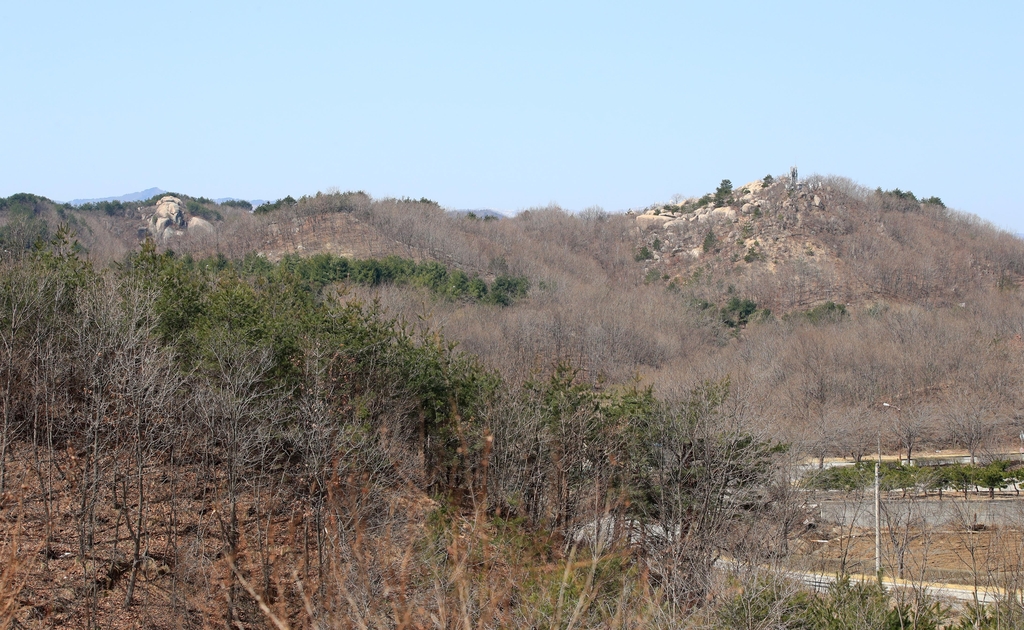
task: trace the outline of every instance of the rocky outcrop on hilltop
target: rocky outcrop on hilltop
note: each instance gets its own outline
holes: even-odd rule
[[[906,191],[869,190],[841,177],[813,177],[803,181],[793,177],[765,178],[734,189],[726,179],[715,193],[651,207],[633,215],[636,257],[645,281],[688,286],[710,298],[723,290],[748,296],[776,311],[803,308],[828,300],[846,304],[882,300],[931,301],[938,304],[961,303],[978,283],[1016,286],[1023,270],[1019,266],[1019,242],[969,215],[947,209],[937,197],[921,199]]]
[[[766,199],[767,194],[764,182],[759,180],[745,185],[741,190],[742,194],[739,198],[723,195],[714,197],[710,195],[700,198],[691,198],[671,204],[658,205],[647,208],[643,213],[634,215],[638,225],[643,228],[660,227],[682,227],[691,222],[702,223],[710,220],[721,219],[736,220],[738,216],[752,214]],[[723,201],[723,205],[717,205],[715,201]]]
[[[666,272],[680,271],[691,262],[719,254],[729,245],[744,248],[745,263],[763,260],[777,261],[788,243],[775,247],[779,240],[793,236],[793,226],[799,223],[799,211],[821,206],[820,197],[807,197],[811,187],[790,186],[788,182],[775,180],[750,182],[734,192],[726,179],[718,193],[700,198],[690,198],[670,204],[652,206],[634,217],[640,239],[655,264],[660,263]]]
[[[157,204],[154,214],[149,219],[149,230],[155,239],[170,238],[177,235],[183,234],[187,226],[185,218],[185,205],[181,200],[175,197],[168,196],[162,198]]]
[[[158,201],[154,212],[148,219],[148,232],[157,240],[168,240],[178,236],[182,236],[188,232],[210,234],[214,233],[213,226],[209,221],[197,216],[188,216],[185,205],[179,198],[171,196],[165,196]]]

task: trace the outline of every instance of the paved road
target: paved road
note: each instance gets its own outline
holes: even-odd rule
[[[944,599],[949,599],[974,603],[975,593],[973,587],[962,585],[927,582],[915,583],[900,579],[883,577],[883,585],[888,588],[916,588],[924,587],[931,595]],[[818,592],[825,592],[835,581],[836,577],[806,572],[790,572],[792,576]],[[982,603],[992,603],[997,601],[1005,595],[1003,589],[996,587],[978,587],[977,600]],[[877,579],[873,576],[859,575],[850,575],[851,581],[864,582],[873,582]]]
[[[890,577],[883,577],[883,585],[887,588],[926,588],[928,593],[942,599],[973,603],[976,596],[979,603],[994,603],[1005,596],[1005,591],[998,587],[979,587],[976,595],[972,587],[964,585],[927,582],[917,583]],[[786,571],[789,577],[798,581],[816,592],[826,592],[835,582],[837,576],[813,572],[797,571]],[[874,582],[877,577],[852,573],[849,580],[857,582]],[[724,568],[733,568],[738,566],[733,560],[721,559],[717,563]]]

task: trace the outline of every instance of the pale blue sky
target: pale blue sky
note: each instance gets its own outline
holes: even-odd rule
[[[52,2],[0,2],[0,78],[0,196],[25,191],[63,199],[117,195],[153,186],[196,195],[275,199],[335,187],[385,196],[430,197],[451,208],[493,208],[507,212],[554,201],[574,211],[592,205],[618,210],[712,190],[723,177],[738,184],[799,165],[801,175],[835,173],[872,187],[908,189],[1024,233],[1021,150],[1024,139],[1024,2],[565,2],[470,3]]]

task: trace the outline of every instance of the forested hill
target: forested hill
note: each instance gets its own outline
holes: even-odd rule
[[[829,425],[881,400],[917,399],[931,406],[966,386],[1008,421],[1020,406],[1013,387],[1022,324],[1019,289],[1024,271],[1024,241],[968,214],[946,208],[940,199],[898,190],[870,190],[838,177],[793,178],[785,175],[734,186],[727,180],[705,196],[652,205],[644,211],[613,215],[595,208],[574,215],[555,207],[534,208],[505,219],[450,212],[428,199],[374,199],[362,192],[335,192],[285,198],[259,207],[168,193],[141,202],[104,202],[74,208],[31,195],[15,195],[0,202],[0,238],[9,251],[24,251],[51,237],[58,225],[68,224],[81,246],[80,256],[98,268],[121,263],[150,238],[157,250],[187,261],[217,260],[220,268],[234,260],[311,261],[302,268],[350,299],[374,300],[391,316],[442,331],[512,382],[523,382],[563,360],[593,382],[626,383],[637,377],[666,393],[707,377],[732,376],[790,437],[846,450]]]
[[[748,567],[781,566],[800,536],[814,537],[791,474],[805,457],[862,456],[878,444],[899,453],[959,447],[982,459],[1016,442],[1024,415],[1024,243],[980,221],[901,191],[870,191],[838,178],[772,178],[631,214],[537,208],[503,220],[448,212],[431,200],[378,199],[359,192],[290,197],[257,208],[170,193],[142,202],[105,202],[74,208],[25,193],[0,200],[0,513],[0,625],[99,627],[747,627],[740,612],[761,605],[758,576],[738,590],[715,576],[722,555]],[[798,596],[786,601],[786,616],[805,625],[870,601],[872,614],[889,615],[889,597],[865,592],[856,601]]]
[[[811,306],[827,300],[848,304],[881,299],[935,305],[963,302],[978,289],[997,287],[1008,289],[1019,286],[1024,270],[1021,239],[968,214],[948,209],[937,196],[920,199],[910,191],[866,190],[838,177],[814,177],[800,181],[769,177],[737,187],[725,179],[714,193],[673,203],[654,205],[635,218],[645,233],[642,257],[653,261],[648,265],[678,282],[712,284],[725,280],[740,292],[769,307],[782,310]]]
[[[221,254],[233,259],[255,251],[274,261],[286,254],[330,253],[354,258],[378,258],[390,255],[437,262],[475,274],[492,274],[503,265],[515,266],[538,283],[547,275],[569,274],[614,286],[642,281],[688,288],[717,303],[723,285],[765,307],[782,312],[830,301],[847,305],[879,299],[937,305],[963,302],[972,292],[992,285],[1007,288],[1019,285],[1024,271],[1022,240],[971,215],[946,208],[939,197],[919,198],[908,190],[868,190],[842,178],[814,176],[803,180],[770,176],[738,187],[725,179],[717,190],[703,196],[652,205],[643,211],[614,216],[594,208],[573,216],[553,207],[531,209],[509,219],[463,211],[446,211],[429,199],[373,199],[363,193],[334,193],[283,199],[254,208],[245,201],[216,201],[165,192],[143,201],[108,201],[72,206],[25,193],[0,200],[0,239],[5,247],[28,247],[39,237],[47,238],[63,221],[70,225],[91,260],[100,264],[120,260],[151,235],[160,248],[202,257]],[[210,223],[210,230],[174,230],[156,235],[151,224],[162,198],[177,199],[184,219],[196,217]],[[533,254],[537,248],[550,252],[538,259]]]

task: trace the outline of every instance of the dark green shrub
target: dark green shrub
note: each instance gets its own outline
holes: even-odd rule
[[[496,278],[492,285],[489,297],[491,302],[506,306],[511,305],[515,300],[525,297],[528,292],[530,285],[529,280],[524,276],[511,276],[503,275]]]
[[[704,194],[695,204],[693,209],[697,209],[711,204],[714,198],[711,194]]]
[[[876,192],[883,208],[890,211],[894,211],[904,213],[912,213],[921,211],[921,203],[917,198],[915,194],[910,191],[904,191],[898,188],[885,191],[879,188]]]
[[[928,600],[918,607],[898,603],[893,607],[889,594],[876,582],[853,582],[847,576],[835,581],[826,594],[813,599],[805,617],[808,627],[818,630],[845,630],[855,628],[870,628],[878,630],[904,630],[911,627],[920,630],[939,630],[949,617],[949,610]]]
[[[948,486],[962,492],[966,498],[969,489],[975,482],[975,474],[974,467],[961,464],[955,464],[948,466],[942,466],[943,480]]]
[[[901,463],[897,463],[885,462],[880,468],[880,486],[883,491],[906,490],[913,488],[917,485],[921,469],[917,467],[906,466]]]
[[[746,630],[752,628],[784,628],[788,630],[812,630],[812,626],[807,618],[815,597],[811,592],[797,588],[787,580],[780,580],[772,576],[754,580],[736,589],[736,594],[722,602],[716,612],[715,627],[727,630]]]
[[[643,246],[634,254],[634,259],[638,262],[653,259],[653,254],[647,246]]]
[[[18,193],[6,198],[0,198],[0,211],[6,211],[15,216],[22,216],[29,217],[39,215],[45,208],[48,200],[39,196],[27,193]]]
[[[972,486],[980,486],[988,489],[990,498],[994,498],[995,490],[1006,488],[1017,476],[1017,471],[1010,470],[1011,462],[1000,460],[991,463],[984,467],[956,464],[940,466],[908,466],[901,463],[884,462],[880,469],[880,486],[885,491],[904,490],[919,487],[929,491],[941,491],[948,488],[967,493]],[[809,473],[800,484],[808,489],[849,491],[869,488],[873,484],[874,462],[866,460],[852,466],[834,467]]]
[[[999,599],[997,602],[988,604],[977,604],[969,603],[960,615],[959,624],[947,626],[948,630],[992,630],[1015,629],[1024,627],[1024,611],[1019,598],[1011,596]]]
[[[186,204],[186,209],[191,215],[200,217],[211,222],[223,219],[222,218],[221,214],[217,211],[208,207],[196,200],[189,200]]]
[[[816,594],[780,578],[768,576],[732,585],[734,594],[719,604],[713,627],[726,629],[775,628],[794,630],[851,630],[855,628],[870,628],[874,630],[938,630],[945,627],[952,617],[952,609],[926,596],[916,601],[894,598],[876,582],[854,582],[847,576],[841,576],[824,593]],[[955,628],[997,628],[986,623],[994,617],[988,608],[977,612],[969,608],[966,615],[971,623],[963,622]],[[1020,617],[1019,613],[1013,616],[1003,615],[1003,619]],[[982,625],[974,625],[980,619]]]
[[[243,209],[251,212],[253,208],[252,204],[248,201],[242,200],[226,200],[221,205]]]
[[[1010,480],[1015,476],[1009,470],[1010,462],[1003,460],[996,460],[982,468],[976,469],[974,477],[975,483],[988,489],[989,493],[989,498],[994,499],[994,495],[995,491],[1004,489],[1010,484]]]
[[[296,205],[297,201],[289,195],[272,203],[268,202],[262,204],[254,210],[254,214],[266,214],[280,209],[284,207]]]
[[[125,216],[126,213],[132,206],[116,200],[112,201],[103,201],[99,202],[82,204],[77,209],[83,212],[101,212],[109,216]]]
[[[715,205],[720,206],[726,205],[732,201],[732,197],[733,187],[731,181],[727,179],[723,179],[716,190],[714,197]]]
[[[908,200],[917,201],[917,197],[910,191],[903,191],[899,188],[895,188],[884,193],[886,195],[894,197],[898,199],[904,200]]]
[[[751,315],[757,310],[757,304],[751,300],[734,297],[721,310],[721,318],[724,324],[732,328],[742,326],[747,324]]]
[[[703,241],[702,246],[703,252],[707,253],[712,251],[716,249],[717,245],[717,238],[714,233],[713,230],[709,230]]]
[[[801,484],[804,488],[819,490],[836,490],[851,491],[869,487],[873,482],[873,468],[871,464],[862,463],[852,466],[838,466],[817,470],[809,474],[802,480]]]
[[[831,301],[828,301],[807,311],[805,315],[810,322],[815,324],[827,322],[837,322],[847,317],[847,311],[845,305],[835,303]]]
[[[195,264],[205,269],[218,269],[231,265],[240,273],[270,279],[278,276],[295,278],[306,284],[317,295],[325,286],[342,281],[371,286],[394,284],[422,287],[438,297],[453,300],[481,301],[503,305],[510,305],[525,295],[529,288],[529,281],[524,277],[499,275],[494,282],[493,289],[482,279],[460,270],[451,270],[436,261],[417,262],[396,256],[379,259],[353,260],[325,253],[307,257],[294,254],[284,256],[276,265],[259,256],[253,254],[233,263],[225,259],[222,266],[216,258],[201,261]]]

